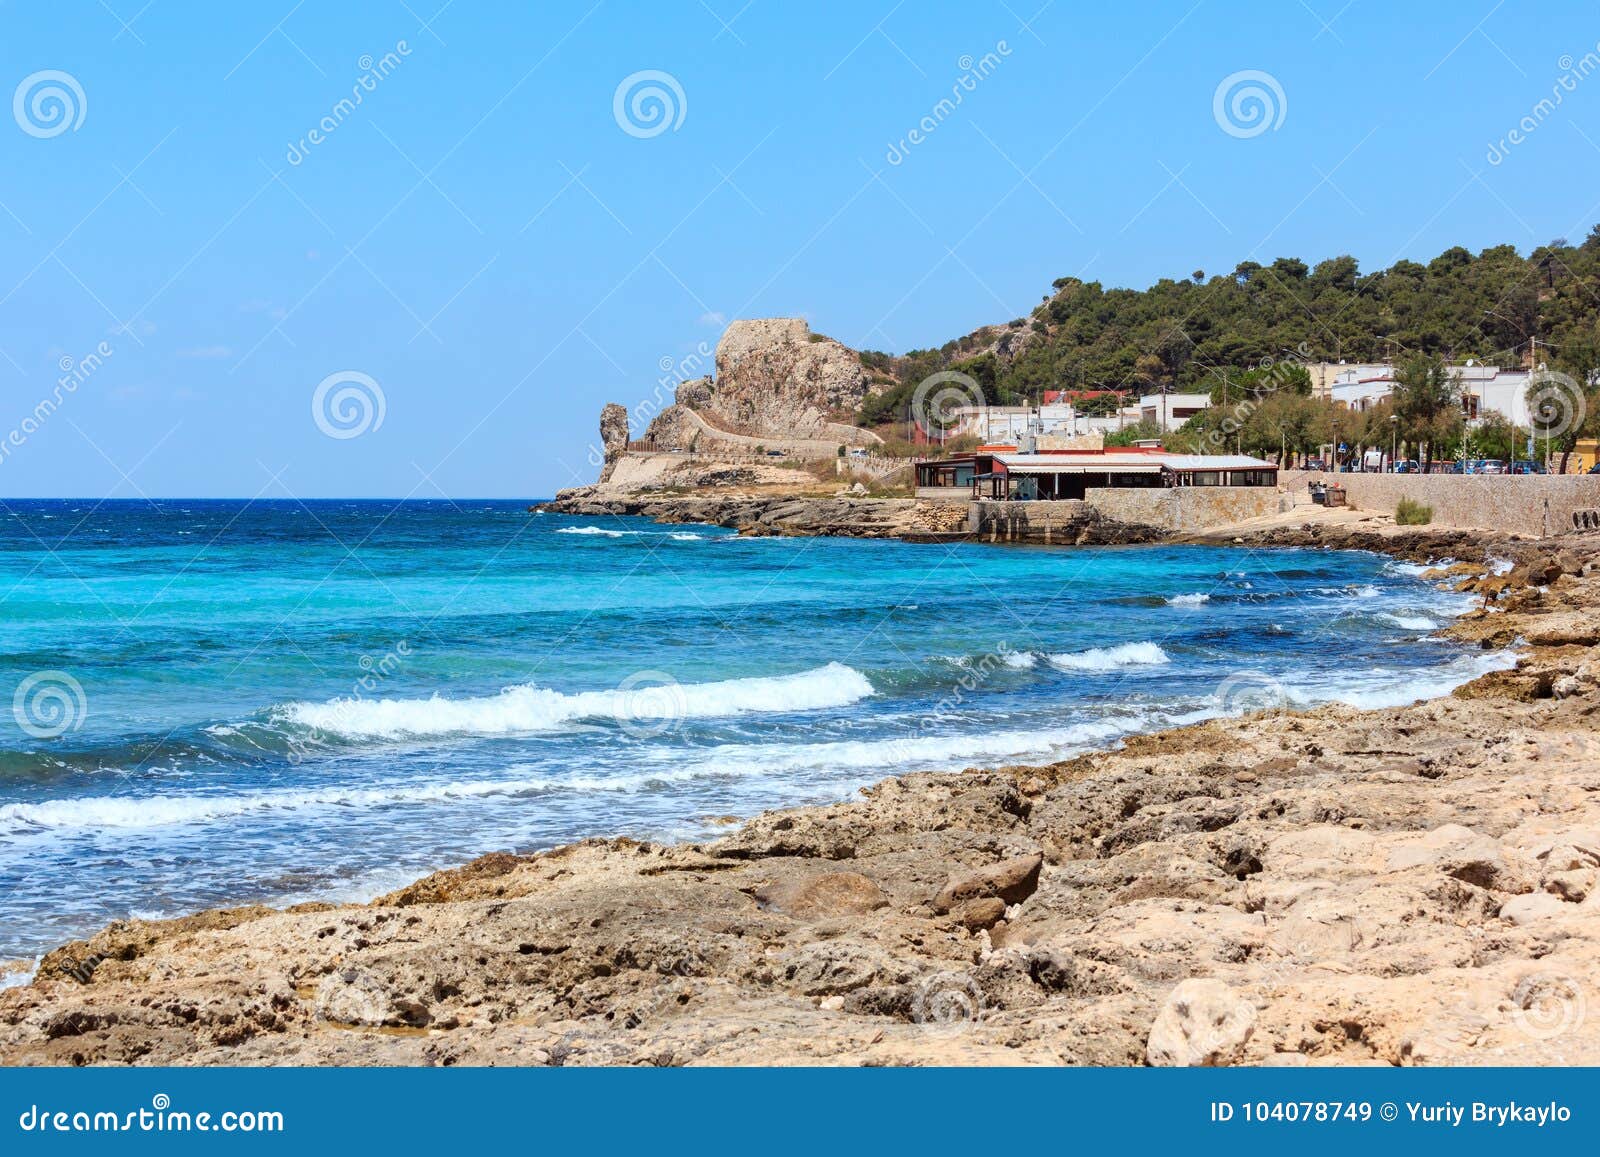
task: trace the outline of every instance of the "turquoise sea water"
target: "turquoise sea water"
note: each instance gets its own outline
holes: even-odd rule
[[[1463,602],[1419,582],[1410,568],[1367,554],[1210,548],[1018,548],[827,539],[740,539],[721,529],[531,514],[515,502],[11,502],[0,507],[0,959],[28,957],[117,917],[173,914],[221,904],[366,897],[489,850],[530,850],[593,834],[686,837],[709,832],[708,817],[842,798],[890,772],[1057,758],[1139,731],[1247,707],[1335,699],[1373,706],[1440,692],[1503,660],[1429,637]]]

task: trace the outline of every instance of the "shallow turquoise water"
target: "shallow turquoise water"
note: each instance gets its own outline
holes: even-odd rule
[[[739,539],[720,529],[528,514],[521,503],[69,502],[0,503],[0,694],[14,696],[0,747],[0,958],[28,956],[123,915],[171,914],[216,904],[366,896],[492,849],[532,849],[591,834],[685,837],[706,831],[704,817],[840,798],[892,771],[1059,757],[1145,729],[1252,706],[1341,698],[1371,706],[1439,692],[1502,660],[1428,637],[1462,603],[1415,580],[1411,569],[1367,554],[1210,548],[1017,548],[825,539]]]

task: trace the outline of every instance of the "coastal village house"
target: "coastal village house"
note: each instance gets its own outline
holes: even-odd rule
[[[1065,391],[1046,391],[1040,405],[963,407],[952,411],[951,435],[972,435],[989,442],[1017,441],[1029,435],[1071,434],[1076,435],[1106,434],[1148,421],[1164,431],[1175,431],[1211,404],[1209,394],[1161,394],[1141,396],[1136,404],[1128,404],[1103,415],[1082,414]],[[1115,390],[1078,391],[1077,400],[1096,395],[1116,396]]]
[[[1244,455],[1195,455],[1172,453],[1152,444],[1118,449],[1041,449],[1024,445],[987,445],[971,453],[915,463],[918,497],[954,497],[1024,501],[1086,498],[1090,490],[1201,487],[1277,487],[1277,465]]]

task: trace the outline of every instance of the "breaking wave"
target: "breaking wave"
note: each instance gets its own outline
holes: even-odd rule
[[[1082,652],[1050,654],[1044,657],[1050,664],[1062,670],[1075,671],[1108,671],[1126,667],[1168,664],[1171,660],[1167,653],[1153,642],[1138,642],[1103,648],[1094,648]]]
[[[842,778],[863,770],[882,771],[948,767],[952,761],[1059,757],[1117,740],[1135,731],[1196,721],[1207,713],[1180,715],[1153,712],[1085,722],[1062,728],[921,736],[911,730],[902,737],[810,743],[717,745],[691,755],[680,752],[658,752],[660,766],[619,774],[531,774],[535,769],[525,765],[510,767],[506,778],[414,784],[395,783],[368,787],[345,785],[317,789],[248,791],[235,794],[89,797],[0,807],[0,832],[20,834],[67,829],[139,829],[209,823],[244,816],[323,809],[364,809],[570,793],[634,793],[697,780],[747,778],[808,771]]]
[[[1187,593],[1173,596],[1165,600],[1166,604],[1174,606],[1199,605],[1210,602],[1210,595],[1205,593]]]
[[[680,684],[654,679],[634,690],[614,689],[568,693],[530,685],[511,686],[492,696],[457,699],[338,699],[320,703],[294,702],[273,710],[274,721],[345,740],[410,739],[457,735],[490,736],[546,731],[583,719],[661,719],[706,718],[760,712],[783,712],[844,707],[875,693],[867,677],[852,668],[834,661],[822,667],[790,675],[746,678],[696,684]]]
[[[1406,630],[1419,631],[1432,631],[1438,629],[1439,624],[1429,617],[1418,615],[1411,615],[1395,613],[1385,613],[1379,616],[1385,621]]]

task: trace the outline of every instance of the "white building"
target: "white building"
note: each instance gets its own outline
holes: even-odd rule
[[[1174,431],[1181,428],[1191,418],[1211,405],[1210,394],[1189,394],[1169,393],[1141,396],[1140,403],[1140,419],[1156,424],[1162,431]]]
[[[1499,413],[1516,426],[1527,427],[1532,423],[1526,395],[1532,375],[1528,370],[1506,370],[1469,362],[1465,365],[1449,367],[1449,372],[1460,379],[1468,419],[1477,418],[1489,412]],[[1328,396],[1355,411],[1369,410],[1391,396],[1395,386],[1395,371],[1393,365],[1359,365],[1341,368],[1333,377],[1328,387]]]

